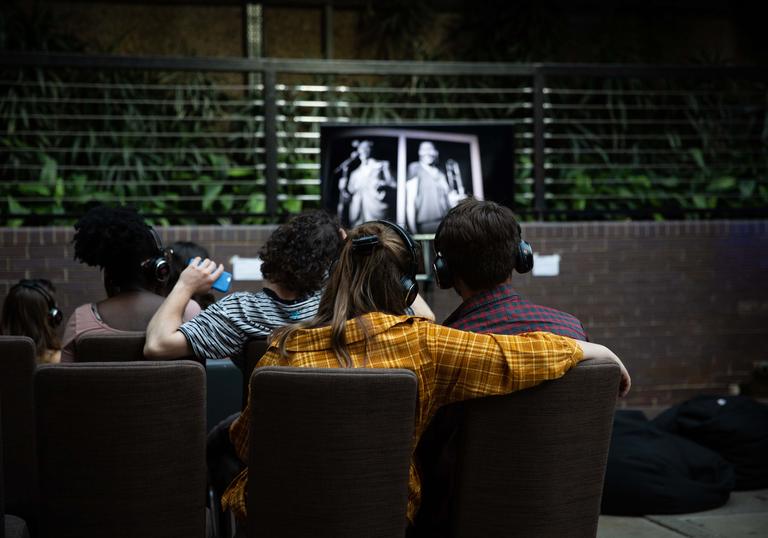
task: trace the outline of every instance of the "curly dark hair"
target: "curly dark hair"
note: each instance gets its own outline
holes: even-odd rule
[[[266,243],[260,250],[259,255],[263,262],[261,269],[265,278],[290,290],[301,296],[315,291],[323,287],[327,278],[329,267],[338,256],[342,243],[339,233],[340,226],[338,219],[321,210],[311,210],[298,215],[275,230]]]
[[[141,266],[142,262],[159,253],[149,227],[135,209],[127,207],[116,207],[98,206],[89,210],[74,226],[76,231],[73,239],[75,259],[90,266],[96,266],[104,269],[109,278],[118,284],[143,284],[146,279]]]

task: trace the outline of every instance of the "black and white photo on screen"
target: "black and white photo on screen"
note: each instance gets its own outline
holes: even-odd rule
[[[483,178],[478,138],[475,134],[411,128],[363,127],[333,129],[330,135],[326,134],[322,144],[323,196],[326,208],[335,210],[343,225],[352,227],[369,220],[384,219],[396,222],[416,234],[433,234],[445,214],[462,199],[470,195],[483,199]]]

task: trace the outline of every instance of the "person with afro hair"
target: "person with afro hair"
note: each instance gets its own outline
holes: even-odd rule
[[[75,259],[89,266],[98,267],[102,270],[107,298],[99,302],[82,304],[72,313],[67,322],[63,337],[62,362],[71,362],[75,360],[78,340],[85,334],[118,334],[128,331],[145,331],[149,321],[163,301],[163,294],[169,270],[167,255],[156,233],[134,209],[124,207],[97,206],[88,211],[75,225],[75,234],[73,239]],[[200,306],[193,301],[186,301],[182,308],[183,320],[190,320],[200,312]]]
[[[209,274],[215,270],[218,277],[223,267],[206,258],[199,266],[200,259],[184,270],[163,304],[149,323],[144,353],[149,357],[162,358],[174,358],[193,355],[200,359],[219,359],[238,356],[249,339],[269,336],[274,329],[284,325],[312,318],[316,313],[329,268],[338,255],[344,235],[338,220],[322,210],[312,210],[297,215],[276,229],[259,252],[265,284],[260,292],[234,292],[206,308],[197,318],[184,323],[182,317],[183,307],[192,296],[206,290],[192,289],[188,281],[198,271]]]

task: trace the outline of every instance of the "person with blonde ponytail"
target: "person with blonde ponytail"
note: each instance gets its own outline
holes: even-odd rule
[[[604,346],[541,332],[510,336],[469,333],[435,324],[423,318],[403,314],[419,293],[416,279],[418,248],[407,232],[397,225],[384,221],[375,221],[362,224],[349,232],[313,319],[277,330],[271,339],[269,349],[257,366],[287,366],[321,368],[404,368],[414,371],[418,380],[418,405],[413,448],[430,419],[441,406],[470,398],[509,393],[536,385],[546,380],[559,378],[581,359],[606,358],[617,361],[622,371],[621,396],[628,392],[631,383],[629,375],[618,357]],[[246,468],[232,482],[222,497],[222,507],[231,509],[239,520],[245,521],[247,474]],[[230,438],[241,461],[246,462],[249,447],[248,426],[250,409],[248,405],[230,429]],[[412,522],[420,502],[420,478],[412,461],[410,468],[408,518]],[[203,288],[217,278],[222,268],[207,259],[197,270],[198,281]]]

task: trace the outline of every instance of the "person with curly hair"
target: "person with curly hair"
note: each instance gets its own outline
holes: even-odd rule
[[[71,362],[75,360],[78,340],[85,334],[118,334],[128,331],[145,331],[149,321],[163,301],[163,292],[170,269],[166,253],[157,234],[133,208],[98,206],[88,211],[75,225],[74,246],[75,259],[89,266],[99,267],[102,271],[107,298],[97,303],[87,303],[78,307],[69,318],[63,335],[62,362]],[[189,321],[200,312],[199,304],[188,300],[182,306],[182,318]]]
[[[265,280],[264,288],[257,292],[235,292],[209,306],[195,319],[183,324],[182,317],[183,306],[194,295],[184,284],[182,276],[148,325],[144,352],[148,357],[171,358],[193,355],[201,359],[219,359],[238,356],[249,339],[268,336],[275,328],[311,318],[316,314],[321,294],[327,278],[329,268],[338,255],[342,242],[343,233],[337,219],[320,210],[311,210],[298,215],[276,229],[258,253],[263,262],[261,268]],[[201,261],[198,256],[192,266]]]
[[[0,334],[7,335],[27,336],[32,339],[35,345],[37,363],[41,364],[50,363],[59,363],[61,355],[61,341],[55,328],[62,322],[62,313],[56,305],[54,295],[55,289],[52,283],[46,279],[23,279],[11,287],[3,303],[2,314],[0,321]]]

